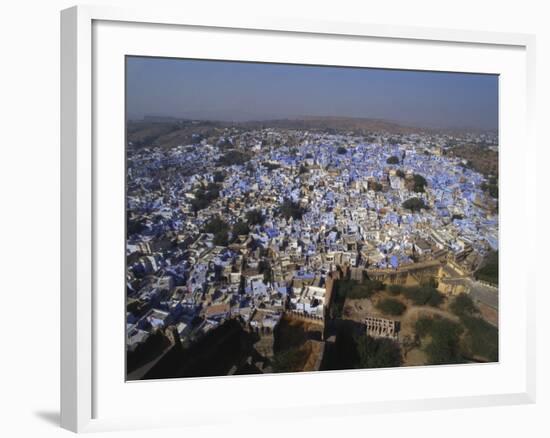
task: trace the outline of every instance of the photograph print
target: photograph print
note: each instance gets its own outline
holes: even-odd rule
[[[499,194],[498,75],[489,74],[126,56],[126,198],[126,377],[128,381],[157,379],[447,365],[471,366],[499,360],[498,307]]]

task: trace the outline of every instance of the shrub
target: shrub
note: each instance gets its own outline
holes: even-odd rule
[[[389,285],[387,289],[390,294],[394,295],[398,295],[403,292],[403,288],[401,285],[393,284],[391,285]]]
[[[380,183],[375,181],[371,183],[371,189],[377,192],[378,192],[382,191],[383,187],[384,186]]]
[[[337,149],[337,153],[341,155],[343,155],[347,153],[347,149],[345,147],[341,146],[340,145]]]
[[[401,350],[398,343],[390,339],[384,338],[375,338],[365,335],[363,335],[357,339],[357,350],[359,357],[359,368],[373,368],[396,367],[402,364]]]
[[[287,372],[291,372],[302,371],[309,352],[302,348],[294,348],[292,349],[286,350],[275,354],[272,360],[273,371],[278,373]]]
[[[435,318],[431,323],[420,323],[420,330],[426,330],[425,336],[429,335],[432,339],[425,349],[430,364],[444,364],[463,363],[464,359],[461,354],[460,347],[460,336],[463,331],[462,327],[456,323],[444,318]]]
[[[266,167],[269,171],[276,170],[274,169],[278,169],[281,167],[280,164],[276,163],[266,162],[262,162],[262,166]]]
[[[455,314],[460,317],[469,316],[479,313],[479,311],[470,297],[470,296],[464,293],[462,293],[456,296],[450,305],[450,310]]]
[[[486,281],[490,283],[498,285],[499,273],[499,262],[498,251],[489,253],[486,258],[482,267],[478,269],[475,273],[475,277],[480,280]]]
[[[399,164],[399,158],[396,156],[390,156],[386,161],[387,164],[393,164],[391,165]]]
[[[384,299],[379,302],[376,307],[380,310],[385,314],[397,316],[402,314],[406,310],[406,306],[400,301],[394,299],[388,298],[389,299]]]
[[[429,305],[435,307],[439,306],[443,301],[444,298],[442,294],[434,288],[430,286],[421,286],[419,287],[411,287],[404,289],[403,293],[405,297],[409,299],[416,305]]]
[[[408,209],[414,212],[415,211],[419,211],[422,209],[427,209],[427,207],[423,200],[419,198],[409,198],[409,199],[403,202],[402,207],[406,209]]]
[[[498,329],[481,318],[477,317],[465,316],[462,321],[467,331],[464,342],[467,353],[476,356],[484,358],[492,362],[498,361]]]
[[[219,217],[215,217],[211,218],[209,222],[207,222],[204,226],[204,230],[206,233],[210,233],[215,234],[219,232],[226,231],[228,231],[229,227],[229,225]]]
[[[418,174],[414,174],[413,177],[414,181],[414,185],[413,190],[416,192],[424,192],[424,190],[427,185],[427,181],[426,180],[423,176]]]
[[[416,335],[422,338],[429,334],[432,328],[433,324],[433,319],[428,317],[422,317],[417,320],[415,324],[415,331]]]
[[[213,179],[215,183],[220,183],[224,181],[225,179],[225,173],[221,171],[216,171],[213,175]]]
[[[237,221],[233,226],[232,233],[236,236],[249,234],[249,227],[247,223],[243,221]]]
[[[246,213],[246,217],[248,224],[249,225],[253,226],[254,225],[261,225],[264,221],[264,217],[261,212],[260,210],[256,209],[252,210],[251,210]]]
[[[370,298],[376,292],[383,289],[384,285],[380,281],[374,280],[364,280],[363,283],[359,283],[353,284],[351,288],[347,290],[346,295],[347,298],[354,299]]]
[[[304,212],[305,212],[303,208],[298,204],[288,199],[286,199],[281,206],[279,210],[280,214],[287,219],[293,218],[294,219],[301,219]]]
[[[237,165],[241,165],[245,163],[250,159],[249,155],[243,152],[236,150],[230,150],[224,154],[219,160],[219,164],[224,166]]]

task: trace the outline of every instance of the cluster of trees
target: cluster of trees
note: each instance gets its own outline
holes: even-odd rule
[[[494,252],[490,252],[487,256],[481,268],[478,269],[475,273],[475,277],[480,280],[488,282],[492,284],[498,285],[499,275],[499,260],[498,251]]]
[[[365,335],[363,335],[356,339],[358,356],[359,355],[358,368],[375,368],[396,367],[402,365],[402,359],[400,347],[395,341],[385,338],[375,338]]]
[[[450,305],[450,310],[459,317],[466,331],[463,342],[464,355],[475,356],[484,358],[490,361],[498,361],[498,329],[490,324],[479,316],[479,310],[470,297],[464,293],[457,296]]]
[[[262,162],[262,166],[266,167],[269,171],[276,170],[274,169],[278,169],[282,166],[280,164],[268,162]]]
[[[305,211],[300,205],[300,204],[289,199],[285,199],[281,205],[279,209],[279,214],[285,218],[288,219],[292,218],[296,220],[301,219]]]
[[[212,201],[218,198],[221,188],[220,184],[216,183],[209,183],[206,188],[201,188],[197,189],[194,193],[195,198],[191,202],[192,207],[196,211],[202,210],[210,205]]]
[[[455,322],[443,317],[422,317],[415,324],[416,335],[421,339],[429,339],[429,343],[424,348],[430,364],[443,364],[462,363],[470,359],[481,358],[491,361],[498,361],[498,330],[479,316],[479,310],[469,296],[465,294],[459,294],[451,303],[449,307],[450,311],[459,317],[460,323]]]
[[[411,210],[412,212],[417,211],[419,211],[423,209],[428,209],[427,205],[426,205],[422,199],[415,197],[411,198],[410,198],[403,202],[402,206],[403,208]]]
[[[356,280],[347,280],[343,279],[341,280],[337,280],[334,285],[333,292],[334,296],[332,305],[330,307],[331,316],[334,318],[339,318],[342,316],[344,304],[346,298],[353,287],[359,284]]]
[[[400,301],[396,299],[390,298],[385,299],[381,300],[377,303],[376,307],[385,314],[389,315],[398,316],[403,314],[407,307]]]
[[[426,180],[423,176],[418,174],[414,174],[413,177],[414,184],[413,189],[414,192],[420,193],[424,192],[427,185],[427,181]]]
[[[401,349],[398,343],[390,339],[384,338],[375,338],[364,334],[364,329],[349,321],[345,321],[337,327],[336,341],[333,346],[326,349],[323,361],[322,369],[327,370],[357,369],[372,368],[396,367],[402,365],[402,358]]]
[[[282,351],[275,353],[275,354],[272,360],[273,371],[277,373],[291,372],[295,372],[302,371],[308,356],[308,351],[303,348],[293,348]]]
[[[399,164],[400,161],[398,157],[396,156],[391,156],[386,160],[387,164],[391,164],[394,165]]]
[[[214,238],[213,241],[216,246],[227,246],[229,242],[229,231],[231,231],[234,237],[241,235],[247,235],[250,230],[250,225],[262,224],[264,219],[259,210],[252,210],[247,213],[247,222],[240,220],[231,227],[227,222],[217,216],[212,217],[203,227],[203,232],[214,234]]]
[[[237,165],[241,165],[250,160],[250,156],[244,152],[237,150],[232,149],[226,152],[225,154],[221,156],[218,162],[221,165],[226,166]]]
[[[374,181],[370,183],[370,188],[376,192],[378,192],[382,191],[383,187],[384,186],[380,183],[376,181]]]
[[[217,216],[210,219],[210,221],[205,224],[204,228],[204,232],[214,234],[213,243],[218,246],[227,246],[229,237],[228,235],[230,228],[228,224],[219,217]]]
[[[249,226],[260,225],[262,225],[265,219],[262,213],[259,209],[253,209],[255,210],[251,210],[246,213],[246,219]]]
[[[249,232],[249,226],[246,222],[239,220],[234,225],[232,231],[235,236],[243,235],[247,235]]]
[[[225,172],[221,171],[215,171],[213,175],[213,179],[215,183],[221,183],[225,180],[226,174],[225,176]]]
[[[146,228],[144,220],[140,219],[133,219],[128,215],[127,214],[126,223],[126,229],[127,235],[128,237],[134,234],[136,234],[140,233]]]
[[[452,313],[453,313],[461,318],[465,316],[470,316],[478,313],[479,312],[472,299],[466,294],[462,293],[457,296],[451,303],[449,307]]]
[[[415,330],[418,337],[423,338],[429,337],[430,341],[426,346],[424,350],[427,355],[429,364],[445,364],[464,363],[465,361],[461,352],[460,339],[463,329],[460,325],[446,318],[438,317],[431,318],[425,317],[419,319],[416,323]]]
[[[498,178],[494,176],[490,177],[489,177],[488,181],[481,184],[481,189],[485,192],[489,193],[490,196],[496,199],[498,199],[499,190],[498,187]]]
[[[345,155],[347,153],[347,149],[345,147],[341,146],[340,145],[337,149],[337,153],[341,155]]]
[[[355,280],[346,279],[343,279],[336,281],[333,291],[334,296],[332,305],[331,306],[331,315],[335,318],[340,318],[342,315],[344,304],[346,298],[353,299],[360,299],[369,298],[375,293],[384,289],[384,284],[377,280],[364,279],[361,283]]]
[[[366,279],[361,283],[354,281],[350,281],[344,284],[349,287],[340,290],[340,293],[344,293],[347,298],[354,299],[358,299],[369,298],[375,293],[384,289],[384,284],[377,280],[370,280]]]
[[[444,297],[436,288],[434,284],[425,284],[427,285],[405,287],[400,285],[392,285],[388,286],[388,291],[393,295],[401,295],[410,300],[416,305],[428,305],[433,307],[437,307],[444,301]]]
[[[263,274],[263,280],[265,284],[270,284],[273,280],[273,271],[270,262],[264,259],[262,259],[259,263],[258,270],[259,274]]]

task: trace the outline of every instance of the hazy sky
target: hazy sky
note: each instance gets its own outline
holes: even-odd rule
[[[492,75],[409,71],[340,67],[299,66],[295,65],[132,57],[127,57],[127,114],[129,118],[141,118],[145,115],[154,115],[230,121],[259,120],[308,116],[340,116],[378,118],[424,127],[498,129],[498,76]]]

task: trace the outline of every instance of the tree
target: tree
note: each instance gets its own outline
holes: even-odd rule
[[[384,284],[377,280],[369,280],[367,279],[360,283],[356,281],[350,281],[346,284],[350,287],[346,287],[343,291],[348,299],[358,299],[369,298],[377,292],[384,289]]]
[[[401,285],[393,284],[391,285],[389,285],[387,289],[390,294],[394,295],[398,295],[403,291],[403,287]]]
[[[249,227],[247,223],[243,221],[238,221],[233,225],[233,229],[232,231],[235,236],[243,235],[247,235],[249,232]]]
[[[293,218],[294,219],[301,219],[305,211],[300,205],[300,204],[293,201],[289,199],[285,199],[279,209],[280,214],[287,219]]]
[[[420,193],[425,191],[425,187],[427,186],[427,181],[422,175],[416,174],[413,175],[414,184],[413,191]]]
[[[213,175],[213,179],[215,183],[220,183],[224,181],[225,179],[225,173],[221,171],[216,171]]]
[[[430,336],[431,340],[429,344],[424,349],[428,357],[429,364],[442,364],[463,363],[464,360],[461,354],[460,345],[460,336],[464,329],[458,324],[445,318],[434,318],[431,323],[423,322],[416,328],[421,330],[417,334],[422,337]]]
[[[394,165],[399,164],[399,158],[396,156],[390,156],[386,161],[387,164],[391,164]]]
[[[192,207],[196,211],[201,210],[209,206],[211,202],[218,198],[221,188],[220,184],[214,183],[209,183],[206,188],[199,188],[193,193],[195,198],[191,202]]]
[[[417,320],[415,324],[415,332],[418,337],[422,338],[429,334],[431,332],[433,324],[433,319],[429,317],[422,317]]]
[[[409,287],[404,289],[403,292],[404,296],[412,301],[416,305],[429,305],[435,307],[439,306],[443,301],[444,297],[435,287],[428,285],[416,287]]]
[[[241,165],[249,161],[250,157],[249,155],[245,153],[238,150],[233,149],[226,152],[219,160],[219,164],[225,166],[237,165]]]
[[[381,300],[381,301],[375,306],[385,314],[396,316],[403,314],[407,307],[400,301],[392,298],[389,298]]]
[[[347,149],[345,147],[341,146],[340,145],[337,149],[337,153],[341,155],[345,155],[347,153]]]
[[[269,261],[265,260],[260,260],[258,268],[259,274],[263,274],[263,280],[265,284],[270,284],[273,280],[273,273],[271,265]]]
[[[467,331],[464,341],[464,346],[467,354],[484,358],[492,362],[498,361],[498,329],[479,317],[463,316],[461,319]]]
[[[379,192],[382,191],[383,187],[384,186],[380,183],[375,181],[371,183],[371,189],[375,191],[375,192]]]
[[[217,233],[214,235],[213,243],[217,246],[227,246],[228,244],[228,232],[226,231],[222,231]]]
[[[422,199],[414,197],[410,198],[403,202],[402,206],[403,208],[411,210],[413,212],[428,208]]]
[[[264,222],[264,217],[260,209],[253,209],[253,210],[249,210],[246,214],[246,216],[247,222],[249,226],[260,225]]]
[[[374,338],[367,335],[362,335],[356,340],[359,359],[358,368],[376,368],[395,367],[400,366],[402,362],[401,351],[399,345],[393,340],[385,338]]]
[[[498,251],[494,252],[491,252],[487,255],[481,268],[478,269],[474,274],[477,279],[482,280],[488,282],[492,284],[498,285],[499,275],[499,260]]]
[[[262,166],[266,167],[269,171],[276,170],[274,169],[278,169],[281,167],[280,164],[276,163],[268,162],[262,162]]]
[[[210,233],[215,234],[221,232],[228,231],[229,227],[229,225],[223,220],[220,217],[216,216],[210,219],[204,226],[204,230],[206,233]]]
[[[306,360],[309,353],[303,348],[294,348],[282,351],[275,354],[272,360],[273,371],[277,373],[288,372],[293,372],[302,371]]]
[[[460,317],[469,316],[474,315],[480,313],[470,296],[464,293],[462,293],[454,298],[449,307],[451,311],[456,315]]]

